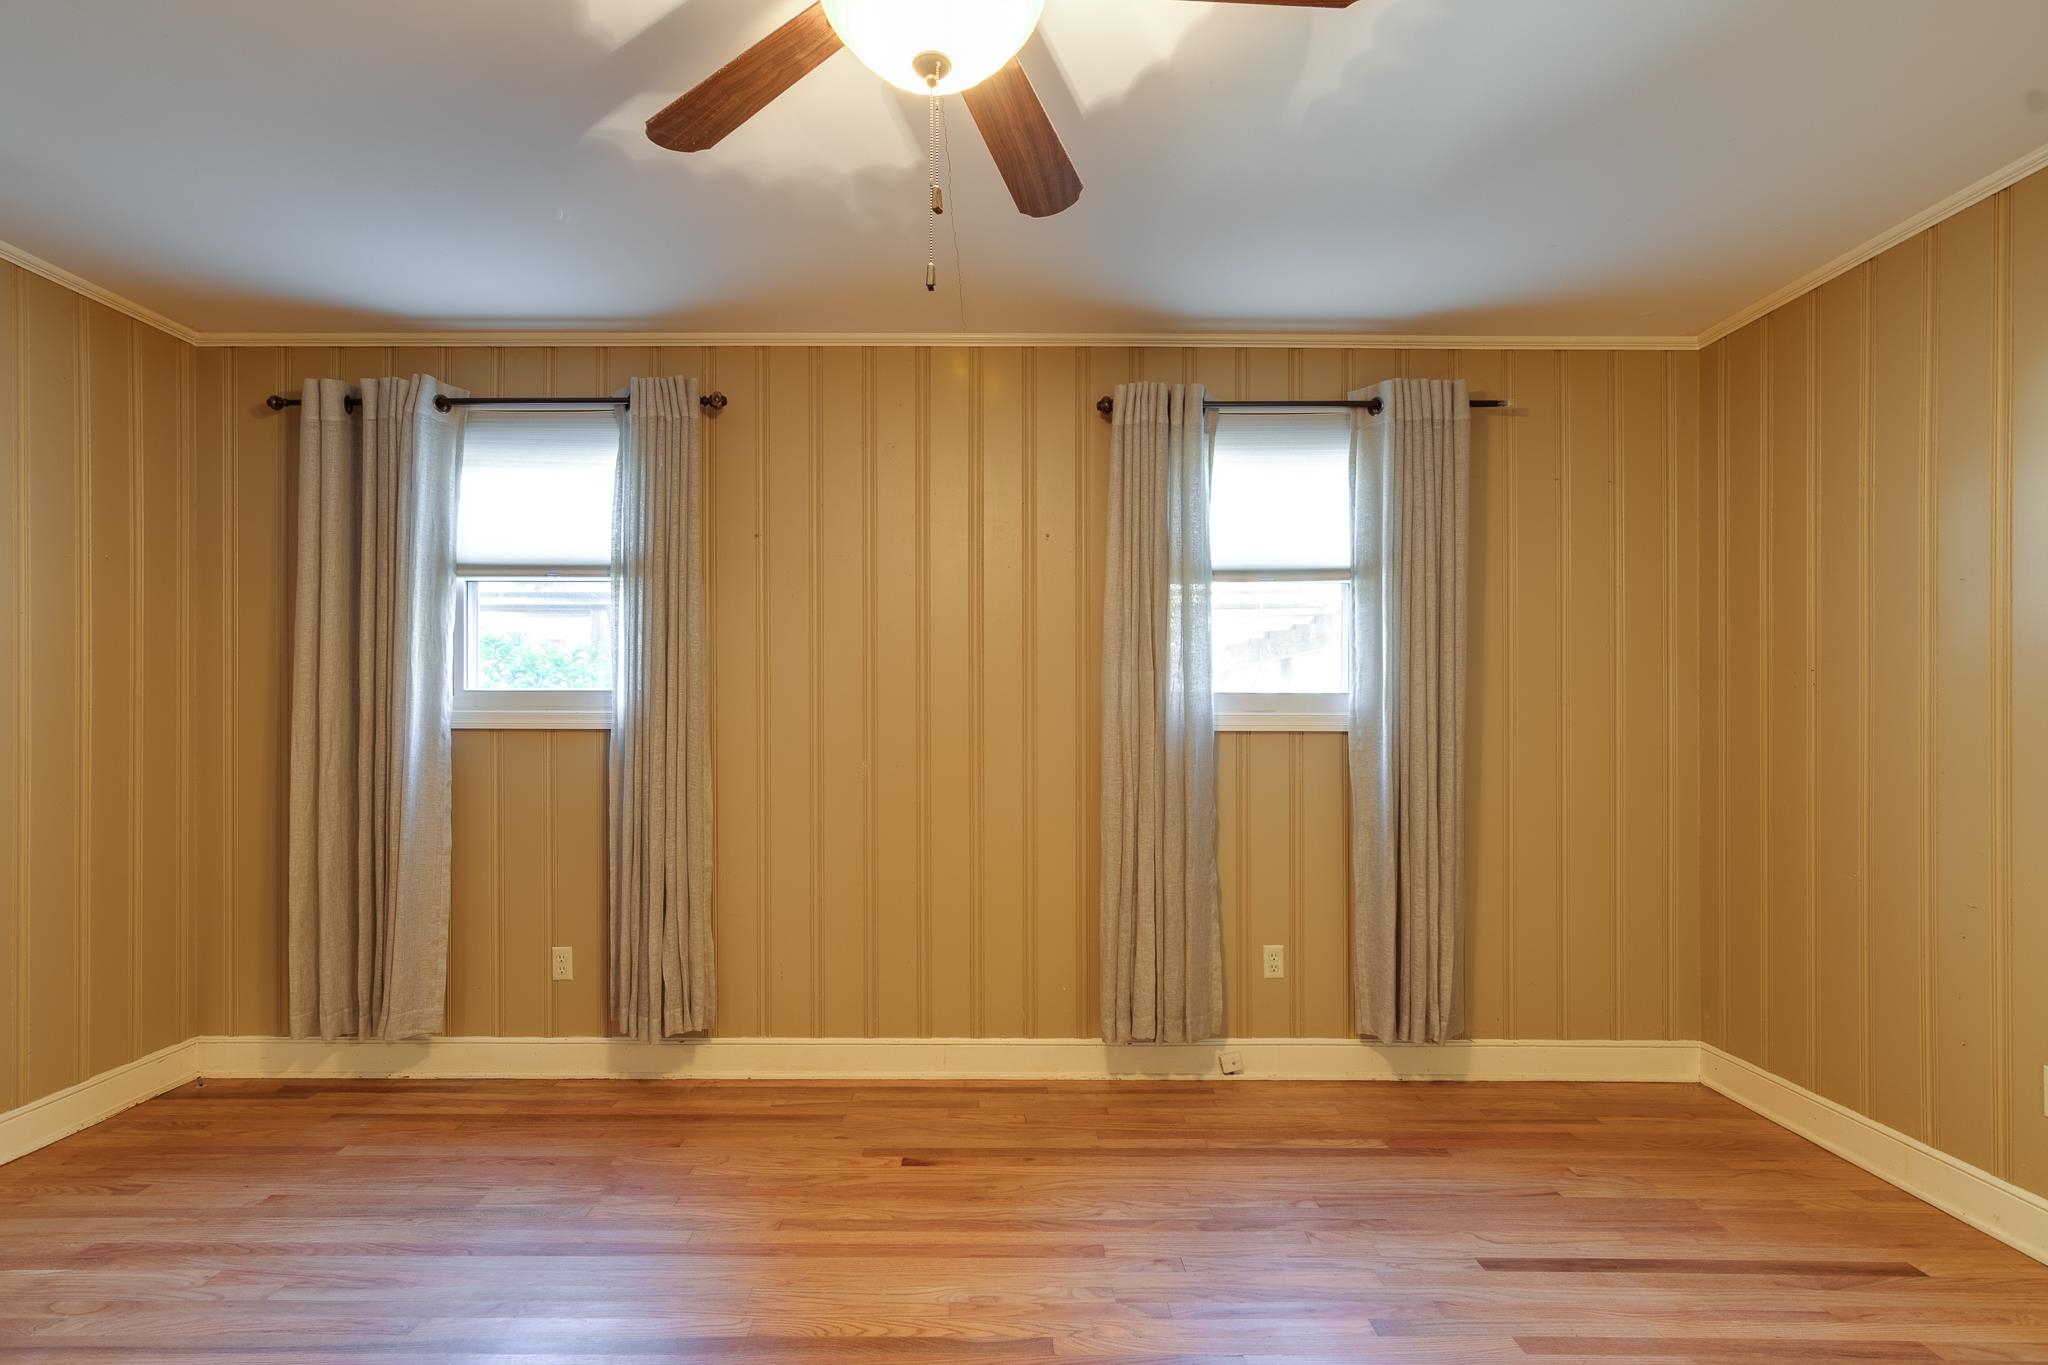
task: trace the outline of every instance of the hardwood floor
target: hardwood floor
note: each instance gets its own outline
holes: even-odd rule
[[[12,1360],[594,1360],[990,1362],[1098,1355],[1148,1361],[1829,1360],[2048,1360],[2048,1270],[1698,1086],[1664,1085],[421,1082],[217,1082],[181,1089],[0,1170],[0,1356]]]

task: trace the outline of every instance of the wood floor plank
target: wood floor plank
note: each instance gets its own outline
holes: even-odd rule
[[[183,1088],[0,1169],[0,1360],[595,1360],[1003,1362],[1096,1357],[1188,1365],[1430,1361],[2048,1360],[2048,1270],[1698,1086],[1540,1084],[339,1081],[227,1081]]]

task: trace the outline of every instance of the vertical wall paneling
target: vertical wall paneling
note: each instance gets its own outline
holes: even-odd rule
[[[1616,946],[1615,1028],[1622,1036],[1660,1036],[1671,1030],[1674,992],[1672,944],[1676,935],[1672,829],[1678,740],[1672,710],[1673,583],[1668,509],[1677,496],[1671,474],[1675,452],[1670,357],[1654,353],[1629,353],[1616,357],[1613,521],[1616,738],[1611,786]],[[1644,800],[1629,803],[1630,792],[1641,792]]]
[[[1773,1070],[1803,1085],[1811,1085],[1810,1002],[1811,891],[1808,876],[1811,818],[1809,779],[1808,703],[1811,684],[1809,586],[1810,363],[1813,331],[1811,300],[1797,300],[1772,316],[1767,334],[1765,503],[1768,521],[1762,547],[1766,565],[1762,654],[1764,660],[1762,714],[1766,736],[1764,880],[1767,906],[1779,908],[1769,917],[1765,1050]]]
[[[133,330],[131,490],[131,647],[135,681],[129,724],[135,737],[129,787],[134,830],[128,898],[134,912],[130,966],[135,1002],[134,1054],[146,1054],[188,1036],[189,989],[186,974],[191,908],[182,790],[189,691],[184,651],[188,540],[184,529],[191,385],[190,348],[146,325]]]
[[[550,731],[549,837],[554,849],[550,890],[553,897],[554,944],[571,948],[576,969],[571,981],[551,982],[551,1030],[558,1035],[588,1037],[609,1033],[606,977],[604,970],[608,868],[606,813],[609,735],[604,731]],[[530,968],[538,974],[545,971],[545,958]]]
[[[21,983],[28,959],[26,795],[25,753],[28,740],[28,654],[26,634],[28,400],[24,358],[30,344],[23,272],[10,265],[0,265],[0,486],[6,489],[4,555],[0,555],[0,572],[6,580],[0,591],[0,839],[5,839],[7,865],[0,873],[0,982],[10,987],[0,1005],[0,1023],[12,1041],[0,1048],[0,1108],[11,1108],[27,1100],[26,1041],[29,1035],[27,994]]]
[[[764,468],[764,582],[762,586],[762,694],[767,723],[762,841],[768,851],[762,889],[762,1019],[766,1033],[804,1036],[815,1029],[815,984],[813,803],[816,797],[811,778],[815,716],[811,707],[811,641],[815,624],[813,556],[813,352],[803,347],[766,351],[762,379],[762,464]]]
[[[1015,1037],[1026,1033],[1027,1000],[1034,986],[1036,904],[1029,858],[1033,771],[1028,758],[1036,720],[1028,628],[1032,599],[1027,557],[1033,531],[1032,444],[1025,390],[1036,380],[1032,354],[1012,347],[982,350],[976,412],[977,545],[977,753],[974,825],[979,843],[976,894],[980,995],[977,1033]]]
[[[1866,397],[1864,369],[1867,289],[1862,271],[1835,280],[1814,295],[1817,360],[1815,371],[1816,464],[1814,689],[1816,798],[1814,806],[1813,1011],[1816,1022],[1812,1088],[1844,1104],[1865,1103],[1864,1040],[1868,1002],[1862,945],[1867,883],[1863,875],[1864,627],[1861,566],[1864,559]]]
[[[1698,496],[1700,657],[1698,670],[1701,779],[1699,792],[1700,906],[1700,1019],[1702,1040],[1719,1045],[1726,1040],[1725,958],[1726,830],[1725,660],[1726,610],[1725,538],[1726,400],[1725,346],[1716,345],[1699,358],[1700,400]]]
[[[539,730],[517,730],[491,734],[497,785],[490,803],[495,820],[499,930],[496,948],[500,1027],[507,1036],[547,1036],[553,1028],[553,997],[545,965],[553,940],[553,849],[549,836],[552,733]]]
[[[1706,659],[1703,649],[1706,620],[1699,582],[1707,516],[1702,504],[1706,411],[1703,395],[1703,358],[1664,356],[1668,404],[1666,428],[1667,503],[1665,512],[1667,607],[1666,749],[1669,756],[1666,835],[1669,847],[1666,899],[1672,914],[1668,964],[1667,1029],[1672,1038],[1704,1037],[1703,873],[1705,849],[1699,833],[1707,793],[1704,734]]]
[[[1078,602],[1083,568],[1086,422],[1094,416],[1085,392],[1085,363],[1078,352],[1067,348],[1034,349],[1024,400],[1028,423],[1024,443],[1029,455],[1029,531],[1025,538],[1030,705],[1027,748],[1028,790],[1026,856],[1030,861],[1030,981],[1025,1002],[1026,1032],[1035,1035],[1086,1035],[1090,1022],[1079,991],[1077,941],[1088,920],[1083,911],[1090,893],[1080,855],[1078,774],[1088,769],[1078,750],[1092,732],[1078,697],[1082,657],[1080,623],[1088,618]]]
[[[975,597],[979,585],[974,562],[974,462],[972,458],[976,360],[967,348],[933,348],[928,354],[923,483],[924,682],[921,719],[925,765],[925,963],[926,1027],[937,1036],[967,1036],[974,1027],[975,904],[973,898],[977,843],[970,825],[974,799],[974,721],[978,703],[973,678]]]
[[[862,1028],[871,1035],[879,1030],[880,1017],[881,887],[879,848],[878,748],[878,671],[880,662],[877,590],[879,556],[877,479],[879,434],[878,356],[871,351],[863,353],[861,367],[860,486],[860,563],[862,648],[859,775],[862,801],[860,854],[864,873],[861,945],[863,966]]]
[[[1728,946],[1723,966],[1727,1037],[1737,1050],[1759,1050],[1766,1027],[1767,961],[1761,949],[1760,927],[1766,914],[1769,888],[1764,875],[1769,824],[1760,800],[1735,800],[1732,793],[1758,793],[1766,759],[1763,693],[1767,677],[1764,519],[1766,506],[1767,323],[1758,322],[1730,339],[1723,418],[1726,451],[1724,521],[1725,612],[1729,627],[1723,651],[1726,775],[1731,794],[1726,806],[1723,922]]]
[[[0,264],[0,486],[6,493],[6,591],[0,602],[0,814],[7,855],[0,899],[0,1108],[29,1102],[191,1035],[197,994],[188,978],[197,867],[188,844],[200,817],[188,812],[190,584],[187,469],[193,446],[194,349],[35,275]]]
[[[432,368],[471,391],[592,393],[653,369],[692,369],[733,401],[706,429],[720,1023],[723,1034],[1069,1036],[1094,1032],[1100,595],[1109,434],[1091,402],[1126,377],[1197,379],[1221,395],[1296,397],[1348,391],[1394,374],[1464,375],[1477,392],[1515,399],[1516,413],[1475,416],[1470,1015],[1477,1036],[1663,1036],[1696,1019],[1696,880],[1682,877],[1698,780],[1692,644],[1697,365],[1687,354],[1330,351],[1271,348],[721,348],[460,347],[232,353],[222,377],[200,353],[200,453],[227,461],[231,528],[278,507],[279,489],[250,468],[260,448],[275,462],[289,424],[245,406],[275,376]],[[567,731],[458,735],[450,1031],[512,1035],[599,1031],[603,1022],[602,736]],[[1238,1034],[1341,1036],[1348,1031],[1348,796],[1342,735],[1241,734],[1218,738],[1230,1028]],[[276,734],[240,726],[227,740],[238,773],[268,790],[236,794],[233,971],[262,978],[275,950],[249,922],[259,820],[282,786]],[[237,586],[237,647],[277,648],[271,598]],[[236,1029],[275,1015],[276,983],[239,981]],[[284,531],[230,537],[237,564],[276,563]],[[577,980],[549,983],[546,949],[576,946]],[[1288,945],[1287,976],[1263,979],[1257,961],[1265,943]],[[235,683],[253,702],[266,674],[244,659]]]
[[[1699,602],[1697,363],[1691,356],[1233,348],[345,347],[191,349],[12,270],[0,276],[1,477],[16,491],[6,624],[8,756],[23,785],[2,792],[15,857],[0,909],[16,1045],[0,1065],[0,1098],[17,1103],[178,1036],[284,1028],[282,868],[295,416],[269,413],[261,398],[313,378],[428,371],[472,392],[602,392],[639,373],[692,372],[733,399],[706,437],[716,821],[715,907],[722,1033],[1073,1036],[1095,1031],[1100,615],[1109,433],[1092,400],[1132,375],[1199,380],[1219,394],[1316,397],[1402,374],[1459,375],[1517,411],[1475,416],[1469,1014],[1475,1036],[1669,1036],[1697,1019],[1698,880],[1676,870],[1692,856],[1700,720],[1686,678]],[[462,731],[455,739],[455,844],[448,1029],[457,1035],[587,1035],[605,1030],[604,734]],[[1231,734],[1218,737],[1230,1027],[1235,1034],[1342,1036],[1348,1031],[1348,787],[1342,735]],[[577,978],[551,982],[547,949],[573,947]],[[1260,949],[1287,945],[1287,977],[1260,976]]]
[[[1511,552],[1513,559],[1508,672],[1512,777],[1509,861],[1512,884],[1509,1036],[1560,1037],[1565,1027],[1566,952],[1564,773],[1563,516],[1565,390],[1559,353],[1522,351],[1509,357],[1514,400],[1529,410],[1514,432]]]
[[[1565,927],[1563,972],[1564,1036],[1614,1037],[1618,961],[1616,757],[1621,748],[1616,667],[1621,654],[1615,604],[1624,577],[1615,518],[1617,396],[1614,356],[1602,352],[1566,353],[1561,528],[1563,576],[1560,696],[1562,744],[1562,900]]]
[[[714,831],[713,892],[719,1012],[722,1027],[743,1036],[765,1033],[759,988],[765,957],[765,831],[761,813],[766,803],[765,716],[762,704],[764,632],[763,570],[767,549],[762,519],[763,471],[759,456],[762,421],[761,351],[723,347],[713,358],[718,382],[731,404],[706,430],[710,605]]]
[[[1922,235],[1884,254],[1875,263],[1872,327],[1872,546],[1868,569],[1872,602],[1870,748],[1870,938],[1873,999],[1885,1004],[1872,1012],[1873,1112],[1881,1121],[1924,1140],[1928,1135],[1923,1053],[1926,986],[1922,937],[1926,765],[1923,728],[1924,658],[1930,630],[1922,564],[1927,549],[1922,469],[1928,424],[1930,236]]]
[[[497,731],[459,730],[452,735],[452,837],[450,939],[447,1030],[455,1036],[501,1036],[507,1033],[502,1009],[501,866],[497,802],[502,786],[497,767]]]
[[[814,496],[817,611],[814,641],[816,678],[812,699],[816,728],[816,890],[819,1011],[814,1027],[827,1036],[857,1036],[868,1030],[870,974],[868,794],[864,770],[868,745],[868,670],[861,664],[869,655],[866,555],[867,513],[868,354],[850,347],[819,351]]]
[[[25,497],[24,646],[30,663],[22,684],[28,693],[24,739],[23,876],[28,946],[18,985],[25,999],[24,1073],[30,1098],[82,1080],[81,1006],[89,998],[80,943],[87,923],[83,900],[84,729],[82,621],[88,571],[82,541],[83,473],[82,299],[38,277],[21,277],[30,342],[23,350]]]
[[[1470,534],[1467,715],[1469,751],[1495,753],[1497,762],[1476,765],[1467,782],[1466,891],[1470,909],[1466,929],[1466,1025],[1475,1037],[1505,1036],[1511,1014],[1513,880],[1509,875],[1511,794],[1514,746],[1509,728],[1514,660],[1510,645],[1514,580],[1515,422],[1476,420],[1471,433]],[[1498,352],[1463,352],[1458,360],[1474,396],[1503,397],[1511,393],[1507,354]]]
[[[231,542],[229,651],[231,879],[229,903],[230,1027],[235,1032],[276,1034],[285,1031],[284,933],[278,888],[282,885],[286,823],[282,758],[289,721],[288,678],[291,592],[289,467],[291,424],[265,408],[264,399],[286,385],[286,353],[276,347],[238,350],[232,360],[227,460]]]
[[[2031,1190],[2048,1191],[2048,1120],[2042,1117],[2042,1063],[2048,1056],[2048,1008],[2030,984],[2048,961],[2039,907],[2048,893],[2048,865],[2026,834],[2048,813],[2048,735],[2025,700],[2048,691],[2048,561],[2027,528],[2048,524],[2048,177],[2036,176],[1904,242],[1703,353],[1703,447],[1729,497],[1726,563],[1703,558],[1702,603],[1723,592],[1729,606],[1702,633],[1707,684],[1726,683],[1725,760],[1708,768],[1704,791],[1723,783],[1728,829],[1719,845],[1704,824],[1701,896],[1725,920],[1726,948],[1702,925],[1702,978],[1729,998],[1727,1024],[1706,1035],[1750,1060]],[[1764,425],[1746,424],[1742,408],[1761,386],[1768,408]],[[1763,660],[1762,706],[1745,708],[1752,664]],[[1739,812],[1767,811],[1764,838],[1750,841]],[[1743,533],[1761,517],[1761,538],[1753,548]]]
[[[867,784],[873,819],[873,889],[876,913],[871,1025],[882,1036],[911,1036],[924,1030],[925,911],[922,696],[923,688],[923,552],[922,525],[924,352],[890,347],[871,356],[873,444],[873,655],[869,662],[875,759]]]
[[[195,1028],[202,1034],[226,1034],[229,987],[227,837],[224,796],[230,781],[226,757],[228,725],[226,608],[231,537],[226,516],[226,440],[230,351],[208,349],[195,354],[192,478],[186,495],[190,531],[187,576],[188,757],[184,798],[189,813],[187,845],[190,893],[195,909],[191,946]]]
[[[1998,342],[1994,285],[1997,200],[1975,206],[1934,228],[1930,478],[1922,493],[1931,500],[1932,635],[1930,665],[1930,886],[1927,907],[1930,1037],[1926,1058],[1933,1143],[1984,1168],[1993,1165],[1996,1128],[1993,850],[1999,794],[1993,780],[1992,509]]]
[[[2048,537],[2038,533],[2048,522],[2048,368],[2048,178],[2037,174],[2003,195],[2001,296],[2006,315],[1998,336],[2005,348],[1996,396],[2004,426],[2002,485],[2009,493],[1994,533],[2009,559],[1998,588],[2006,618],[1998,666],[2004,685],[2000,701],[2009,767],[2004,776],[2003,846],[1996,851],[2005,882],[1998,921],[2002,978],[1995,986],[2005,1014],[1995,1025],[1994,1045],[2005,1060],[2006,1093],[2001,1120],[2002,1174],[2036,1192],[2048,1192],[2048,1121],[2041,1092],[2043,1055],[2048,1055],[2048,993],[2037,988],[2048,953],[2048,842],[2037,835],[2048,823],[2048,710],[2028,700],[2048,696]]]
[[[132,634],[134,599],[133,456],[134,452],[133,321],[96,303],[84,306],[85,364],[84,556],[86,560],[83,676],[86,713],[85,787],[80,834],[84,892],[83,927],[88,949],[81,995],[83,1075],[97,1074],[135,1055],[132,874],[135,833],[131,787],[134,777],[133,699],[138,693]]]

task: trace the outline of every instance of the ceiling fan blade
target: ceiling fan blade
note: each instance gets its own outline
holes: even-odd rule
[[[1084,187],[1039,99],[1018,61],[1013,58],[997,73],[961,94],[1019,210],[1030,217],[1049,217],[1076,203]]]
[[[649,119],[645,127],[651,141],[671,150],[687,152],[711,148],[842,47],[842,41],[825,16],[822,3],[814,3]]]

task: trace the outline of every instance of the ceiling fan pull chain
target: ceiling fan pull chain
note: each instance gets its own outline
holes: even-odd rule
[[[928,76],[928,182],[931,217],[928,221],[927,245],[928,253],[925,286],[928,292],[935,292],[937,284],[936,261],[936,219],[944,212],[942,192],[939,181],[939,130],[940,108],[936,76]]]

